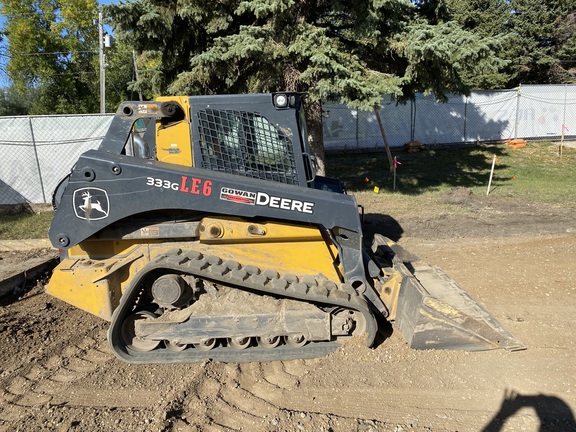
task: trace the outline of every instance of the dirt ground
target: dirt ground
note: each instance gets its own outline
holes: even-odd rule
[[[445,196],[447,201],[468,211],[429,215],[419,210],[397,221],[377,215],[384,210],[367,203],[368,229],[375,230],[385,223],[405,247],[433,264],[439,265],[496,316],[529,349],[511,353],[502,350],[472,353],[451,351],[418,351],[409,349],[397,331],[373,349],[366,348],[360,338],[353,338],[328,357],[310,360],[239,364],[210,362],[186,365],[128,365],[116,359],[107,347],[105,322],[44,294],[42,282],[20,298],[5,299],[0,305],[0,430],[42,431],[214,431],[231,430],[254,431],[576,431],[576,327],[573,320],[576,313],[576,215],[561,208],[528,206],[503,198],[474,197],[459,189]],[[3,254],[0,266],[7,266],[19,259],[13,254]]]

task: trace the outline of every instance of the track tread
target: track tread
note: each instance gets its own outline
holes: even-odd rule
[[[299,348],[294,348],[283,346],[272,350],[255,347],[241,351],[221,347],[205,352],[189,349],[179,352],[169,352],[163,349],[145,353],[136,353],[123,346],[119,333],[119,322],[130,309],[132,299],[136,296],[137,287],[146,274],[157,269],[169,270],[205,278],[219,283],[236,286],[269,295],[284,297],[315,303],[357,310],[365,316],[368,335],[368,345],[371,345],[377,329],[374,318],[365,299],[348,283],[337,284],[321,275],[317,276],[306,275],[300,276],[291,273],[281,274],[277,270],[263,268],[253,265],[244,265],[234,260],[224,260],[216,255],[205,255],[196,251],[183,251],[178,247],[160,255],[147,264],[126,290],[120,305],[114,313],[108,337],[114,353],[120,358],[131,363],[156,363],[197,362],[209,359],[228,361],[257,361],[282,360],[296,358],[312,358],[326,355],[336,349],[339,345],[333,342],[315,342]]]

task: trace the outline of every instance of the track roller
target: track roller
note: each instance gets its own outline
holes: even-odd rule
[[[274,348],[278,346],[280,342],[280,336],[276,336],[268,335],[267,336],[263,336],[258,338],[258,345],[261,347],[265,348],[270,349]]]
[[[241,350],[245,349],[249,346],[251,342],[251,338],[247,337],[234,337],[232,338],[228,338],[227,340],[228,346],[234,349]]]
[[[216,345],[217,340],[214,338],[208,338],[210,339],[205,339],[198,343],[192,345],[197,349],[201,351],[208,351],[214,348]]]
[[[165,345],[168,350],[174,352],[180,352],[186,349],[189,345],[170,341],[165,341]]]
[[[289,335],[284,337],[285,344],[291,347],[301,347],[305,345],[307,341],[304,335]]]

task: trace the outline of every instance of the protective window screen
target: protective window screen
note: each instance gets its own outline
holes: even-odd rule
[[[278,129],[265,118],[254,112],[209,109],[197,111],[199,126],[199,136],[203,168],[249,177],[275,181],[291,184],[298,184],[298,180],[295,161],[291,139],[282,131]]]

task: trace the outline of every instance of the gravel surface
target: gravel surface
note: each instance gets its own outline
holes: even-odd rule
[[[321,359],[245,364],[208,362],[188,365],[128,365],[113,357],[106,342],[107,323],[44,294],[42,280],[20,298],[4,299],[0,306],[0,431],[220,431],[224,430],[265,431],[576,431],[576,375],[574,371],[576,328],[573,323],[576,312],[576,217],[560,208],[529,206],[505,200],[476,198],[459,189],[445,197],[451,204],[467,211],[432,215],[417,210],[397,222],[379,215],[386,210],[367,202],[368,231],[394,231],[403,246],[432,264],[439,265],[479,301],[529,348],[525,351],[511,353],[502,350],[474,353],[451,351],[418,351],[409,349],[397,331],[370,350],[361,338],[352,338],[330,356]],[[27,258],[1,254],[0,266],[6,267]]]

